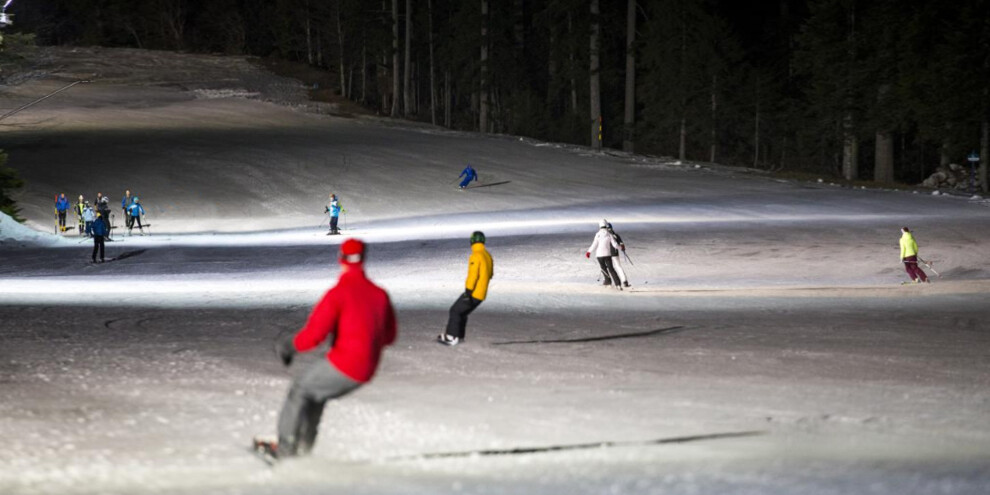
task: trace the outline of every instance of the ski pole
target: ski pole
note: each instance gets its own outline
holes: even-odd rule
[[[629,254],[626,254],[625,250],[623,250],[621,251],[628,263],[632,266],[634,266],[634,264],[628,255]]]
[[[934,273],[935,273],[937,277],[941,278],[941,275],[935,270],[933,266],[934,262],[927,261],[919,257],[917,260],[923,264]]]

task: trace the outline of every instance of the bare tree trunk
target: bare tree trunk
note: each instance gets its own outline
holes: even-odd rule
[[[404,70],[403,86],[404,102],[404,116],[409,117],[413,112],[413,100],[411,92],[411,73],[412,69],[411,58],[412,18],[412,0],[406,0],[406,10],[405,14],[406,18],[405,43]]]
[[[858,156],[859,146],[858,139],[855,133],[855,120],[852,109],[854,105],[851,80],[845,99],[846,111],[842,123],[843,144],[842,165],[843,177],[847,180],[854,180],[858,178]],[[850,12],[850,29],[847,35],[848,51],[848,70],[852,79],[851,75],[856,64],[855,42],[856,36],[856,27],[855,4]]]
[[[314,64],[314,53],[312,40],[311,25],[311,20],[309,16],[309,12],[307,11],[305,23],[305,28],[307,48],[307,59],[309,64],[312,65]]]
[[[319,68],[324,66],[324,60],[322,46],[322,38],[320,29],[318,27],[313,31],[315,31],[316,59],[316,64]]]
[[[575,51],[574,47],[570,47],[569,56],[570,88],[571,86],[571,105],[572,111],[576,116],[578,113],[578,100],[577,93],[576,72]],[[568,10],[567,17],[568,30],[569,36],[573,34],[572,14]]]
[[[686,160],[686,137],[687,133],[686,124],[686,117],[682,111],[682,116],[680,121],[679,140],[679,149],[678,156],[680,161]]]
[[[362,36],[362,48],[361,93],[360,103],[363,105],[367,103],[367,75],[368,69],[366,40],[364,36]]]
[[[892,135],[889,131],[881,130],[877,130],[875,140],[875,152],[874,181],[886,184],[894,182],[894,144]]]
[[[717,156],[718,135],[717,128],[717,87],[718,81],[717,74],[712,76],[711,101],[711,115],[710,148],[710,162],[715,164]]]
[[[591,26],[589,39],[590,59],[589,73],[590,101],[591,136],[591,146],[597,150],[601,150],[601,116],[600,81],[599,39],[600,33],[599,0],[590,0],[590,8]]]
[[[556,104],[554,90],[554,82],[556,78],[557,69],[556,58],[554,52],[554,48],[557,42],[556,32],[552,24],[548,27],[549,31],[547,74],[548,79],[546,101],[552,105]]]
[[[946,138],[943,143],[940,149],[940,166],[948,166],[951,162],[951,158],[950,151],[951,145],[948,139]],[[946,125],[947,129],[951,128],[951,125]]]
[[[488,25],[489,5],[488,0],[481,0],[481,15],[482,13],[480,71],[481,75],[480,86],[479,130],[482,133],[487,133],[489,125],[489,97],[488,74]]]
[[[842,123],[843,141],[842,166],[843,177],[848,180],[854,180],[858,178],[858,156],[859,144],[853,128],[853,117],[851,113],[847,113]]]
[[[636,53],[635,48],[636,12],[637,4],[636,0],[628,0],[627,10],[626,77],[624,111],[624,130],[625,138],[623,142],[623,151],[634,152],[635,101]]]
[[[681,90],[681,115],[679,133],[679,151],[678,156],[681,161],[686,160],[686,140],[687,130],[686,126],[687,98],[686,92]],[[679,79],[683,82],[685,73],[687,38],[687,27],[686,22],[682,17],[681,22],[681,41],[679,65]]]
[[[346,76],[345,65],[344,37],[341,19],[342,2],[338,2],[336,15],[336,19],[338,39],[339,57],[340,87],[341,96],[346,97],[348,93],[348,88]]]
[[[391,117],[397,117],[399,113],[400,81],[399,68],[400,70],[399,45],[399,13],[398,0],[392,0],[392,15],[393,19],[392,24],[393,29],[392,70],[393,80]]]
[[[990,192],[990,184],[988,184],[987,163],[990,158],[990,120],[989,122],[986,116],[981,126],[981,144],[979,174],[979,181],[983,192],[985,193]]]
[[[450,75],[450,70],[445,70],[444,75],[444,123],[445,127],[450,128],[452,124],[452,100],[453,98],[451,90]]]
[[[761,107],[760,78],[757,74],[756,79],[755,117],[754,134],[754,155],[753,168],[759,168],[760,150],[761,142],[760,144]]]
[[[432,0],[428,0],[429,55],[430,98],[431,104],[431,123],[436,126],[437,120],[436,110],[437,104],[437,94],[435,78],[434,42],[433,17]]]

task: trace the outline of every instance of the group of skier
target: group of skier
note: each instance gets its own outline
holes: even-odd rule
[[[107,233],[105,235],[108,239],[112,230],[110,201],[108,197],[98,192],[93,203],[86,200],[83,195],[79,195],[77,203],[71,206],[72,211],[76,214],[79,233],[88,237],[94,237],[93,231],[95,223],[102,223]],[[121,201],[121,208],[125,221],[125,225],[130,232],[136,222],[140,231],[144,233],[141,217],[146,213],[138,197],[132,197],[128,189]],[[57,231],[63,233],[70,229],[66,224],[70,203],[63,192],[55,198],[55,207],[57,218]]]
[[[91,258],[93,263],[97,263],[97,255],[100,262],[105,261],[105,241],[112,241],[111,235],[113,228],[111,218],[110,199],[98,191],[92,205],[80,194],[76,204],[71,207],[77,217],[78,230],[81,234],[92,238],[94,243]],[[132,196],[130,190],[126,190],[121,202],[121,209],[129,235],[136,223],[143,236],[142,216],[146,213],[138,197]],[[55,206],[57,217],[57,231],[63,233],[69,230],[66,226],[66,217],[70,206],[65,194],[61,193],[56,197]]]

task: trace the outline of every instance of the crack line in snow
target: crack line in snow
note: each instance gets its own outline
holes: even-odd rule
[[[673,327],[663,328],[649,331],[602,336],[578,338],[572,339],[545,339],[518,341],[495,342],[491,345],[533,344],[558,343],[577,343],[601,341],[644,337],[663,334],[674,333],[685,330],[685,326],[675,326]]]
[[[701,441],[766,435],[768,431],[745,431],[741,432],[730,432],[667,438],[642,441],[608,441],[592,443],[561,445],[555,445],[540,447],[521,447],[506,449],[487,449],[471,451],[432,453],[384,458],[388,462],[427,459],[434,459],[464,457],[534,454],[574,450],[584,450],[601,448],[645,446],[687,443]]]

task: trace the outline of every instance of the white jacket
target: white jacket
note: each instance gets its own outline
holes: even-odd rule
[[[617,251],[619,247],[614,238],[608,233],[606,229],[602,228],[596,234],[594,240],[586,252],[593,253],[597,257],[611,257],[611,248],[614,247]]]

